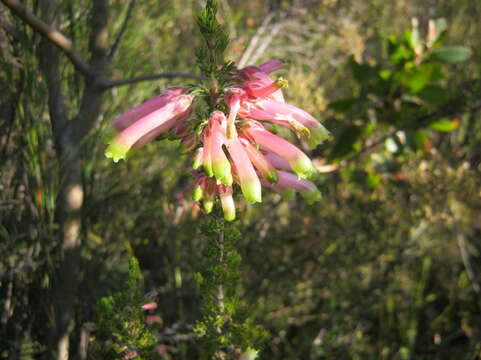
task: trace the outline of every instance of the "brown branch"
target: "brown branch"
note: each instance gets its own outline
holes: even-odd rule
[[[106,80],[100,83],[100,86],[104,89],[108,89],[121,86],[134,84],[145,81],[149,81],[164,78],[168,79],[181,78],[197,80],[205,80],[206,78],[200,75],[190,73],[174,72],[168,72],[164,73],[154,74],[124,79],[112,80]]]
[[[91,75],[91,70],[87,63],[82,58],[74,49],[70,40],[58,30],[50,26],[22,6],[18,0],[1,0],[12,12],[12,13],[21,19],[33,29],[60,49],[69,58],[72,63],[83,75]]]
[[[72,63],[83,75],[90,76],[94,75],[94,73],[89,65],[74,49],[70,40],[60,32],[37,17],[26,9],[16,0],[1,0],[12,12],[12,13],[21,19],[33,29],[57,47],[69,58]],[[154,74],[124,79],[103,79],[100,77],[96,77],[97,84],[101,90],[105,90],[115,87],[134,84],[145,81],[149,81],[163,78],[167,79],[182,78],[197,80],[206,80],[203,76],[190,73],[174,72],[168,72],[166,73]],[[120,31],[114,44],[107,57],[97,55],[97,49],[91,47],[92,57],[92,61],[96,61],[96,58],[101,57],[104,61],[109,59],[115,53],[134,7],[135,0],[130,3],[126,18],[122,26],[124,29]]]
[[[136,0],[132,0],[129,4],[125,18],[117,35],[113,45],[110,50],[108,57],[110,60],[113,57],[116,51],[127,28],[128,23],[133,13],[134,8],[136,4]]]

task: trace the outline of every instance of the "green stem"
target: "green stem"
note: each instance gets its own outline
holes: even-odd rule
[[[225,271],[224,266],[224,249],[225,251],[224,244],[224,219],[220,219],[221,226],[221,230],[220,228],[217,244],[219,251],[219,264],[222,268],[223,271]],[[224,293],[224,280],[223,282],[224,277],[222,276],[217,287],[217,297],[219,312],[219,316],[223,316],[225,312]],[[222,332],[222,324],[220,324],[218,329],[218,333],[221,334]]]

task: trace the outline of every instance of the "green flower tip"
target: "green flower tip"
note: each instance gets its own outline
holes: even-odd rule
[[[212,177],[214,175],[213,173],[212,164],[205,164],[204,166],[204,170],[208,177]]]
[[[232,185],[233,181],[231,170],[231,167],[229,162],[213,162],[212,166],[212,170],[214,175],[219,182],[224,185]]]
[[[203,203],[203,207],[206,213],[208,214],[212,212],[214,204],[214,200],[210,199],[204,199]]]
[[[312,204],[321,200],[322,198],[322,193],[316,189],[317,190],[312,191],[304,192],[301,193],[302,197],[306,200],[307,204],[311,205]]]
[[[253,203],[262,202],[262,194],[261,185],[259,181],[252,181],[245,183],[241,184],[242,194],[243,192],[244,197],[248,203]]]
[[[231,221],[235,220],[236,215],[235,213],[235,209],[234,211],[228,210],[224,210],[223,214],[226,221]]]
[[[202,158],[196,158],[193,160],[192,167],[194,169],[199,169],[201,167],[202,163]]]
[[[200,186],[196,186],[193,191],[192,195],[192,199],[195,201],[197,201],[201,200],[203,195],[203,191],[201,187]]]
[[[123,146],[117,142],[114,141],[109,145],[105,151],[105,155],[107,158],[111,158],[115,163],[122,159],[126,160],[128,149]]]
[[[319,123],[318,126],[311,128],[311,133],[309,137],[307,139],[307,144],[309,148],[309,149],[313,149],[324,142],[326,140],[330,138],[330,133],[323,125]]]
[[[300,157],[294,161],[293,160],[290,164],[293,170],[300,179],[310,179],[314,178],[317,174],[318,172],[308,157],[304,155],[304,156]]]

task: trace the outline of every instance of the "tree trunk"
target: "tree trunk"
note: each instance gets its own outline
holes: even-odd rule
[[[45,40],[39,57],[49,94],[49,110],[60,169],[61,184],[57,204],[57,221],[59,225],[59,264],[55,275],[52,305],[55,318],[55,327],[49,336],[50,342],[47,354],[49,359],[65,360],[69,359],[70,337],[75,326],[74,313],[78,286],[81,276],[81,251],[82,209],[84,198],[84,190],[82,180],[82,149],[85,138],[94,127],[100,115],[104,90],[99,84],[100,80],[106,77],[108,66],[107,48],[108,0],[93,0],[91,23],[90,50],[91,56],[89,63],[91,69],[95,69],[92,75],[84,77],[86,84],[78,114],[74,119],[68,120],[60,82],[59,65],[59,50]],[[54,10],[56,5],[53,0],[42,2],[42,11],[47,22],[52,25]]]

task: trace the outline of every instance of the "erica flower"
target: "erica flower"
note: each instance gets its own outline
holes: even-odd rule
[[[219,185],[217,187],[224,215],[224,218],[229,221],[231,221],[235,219],[235,206],[233,198],[233,190],[231,186]]]
[[[288,172],[282,171],[278,171],[279,176],[279,180],[277,184],[272,184],[265,182],[264,185],[278,191],[285,189],[293,189],[301,194],[306,200],[310,204],[320,200],[322,196],[315,184],[308,180],[304,179],[300,179],[294,174]]]
[[[167,91],[158,97],[150,100],[140,106],[133,109],[116,119],[113,124],[113,129],[118,132],[116,137],[110,143],[105,153],[107,157],[112,158],[114,162],[125,158],[129,150],[133,147],[138,147],[152,140],[161,134],[168,131],[179,122],[185,120],[191,113],[192,95],[183,95],[185,89],[175,88]]]
[[[140,147],[161,134],[169,131],[180,139],[187,151],[193,151],[192,168],[196,177],[192,199],[201,203],[205,213],[211,213],[218,198],[226,220],[234,220],[236,213],[233,194],[239,189],[248,203],[262,202],[262,185],[276,191],[291,189],[299,192],[309,203],[320,200],[321,195],[314,183],[309,181],[317,172],[308,156],[293,144],[268,130],[273,122],[290,129],[311,147],[315,147],[329,137],[329,132],[314,117],[303,110],[286,103],[282,91],[287,85],[287,81],[281,78],[272,78],[270,74],[282,66],[282,61],[275,59],[258,66],[251,66],[235,71],[226,87],[221,90],[220,99],[208,105],[212,108],[226,105],[227,112],[215,110],[207,114],[192,111],[196,101],[194,94],[205,90],[190,91],[181,87],[168,88],[163,93],[122,115],[113,122],[112,127],[116,134],[106,150],[106,156],[116,161],[125,157],[130,149]],[[203,100],[211,97],[212,93],[204,93]]]
[[[274,122],[291,128],[300,137],[305,139],[310,147],[313,148],[324,141],[329,137],[329,133],[325,127],[309,114],[303,110],[292,105],[266,98],[262,98],[252,102],[243,101],[243,106],[239,114],[241,117]]]
[[[262,197],[261,192],[261,185],[253,165],[240,141],[239,137],[234,137],[234,138],[226,140],[226,145],[229,153],[234,164],[239,183],[243,194],[247,201],[251,203],[260,202]]]
[[[212,172],[215,177],[221,184],[228,185],[232,185],[233,180],[230,162],[224,152],[223,147],[226,141],[225,133],[226,131],[226,118],[224,114],[218,110],[212,113],[209,125],[210,127],[210,154],[212,166]]]
[[[157,303],[155,302],[152,302],[145,304],[140,307],[144,310],[152,310],[157,308]]]
[[[264,149],[276,154],[288,162],[293,171],[297,174],[299,178],[310,178],[315,174],[316,170],[308,156],[295,146],[286,140],[270,132],[264,128],[264,126],[259,123],[250,120],[245,130],[245,133]]]
[[[247,92],[250,95],[254,97],[264,97],[268,96],[280,102],[284,102],[284,97],[281,89],[287,86],[287,81],[281,78],[274,80],[268,75],[282,67],[282,61],[278,59],[273,59],[263,64],[258,67],[252,66],[247,67],[238,71],[238,75],[241,81],[243,87]]]

